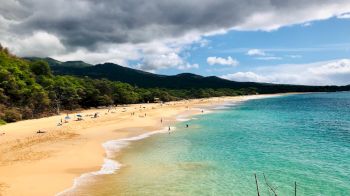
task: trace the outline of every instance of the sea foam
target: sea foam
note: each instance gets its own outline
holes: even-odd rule
[[[119,151],[123,148],[130,144],[130,142],[140,140],[151,136],[152,135],[160,133],[165,133],[169,132],[167,127],[160,130],[145,133],[137,136],[126,138],[115,140],[111,140],[106,142],[102,144],[106,152],[106,157],[102,166],[100,170],[83,174],[80,176],[74,179],[73,186],[55,195],[58,195],[56,196],[74,195],[74,191],[78,186],[87,182],[90,182],[94,180],[93,177],[99,175],[103,175],[112,174],[116,172],[117,170],[121,168],[122,164],[112,159],[115,155],[115,153]],[[176,127],[171,127],[171,130],[174,131]]]

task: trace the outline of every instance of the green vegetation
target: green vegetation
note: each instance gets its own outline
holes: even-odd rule
[[[39,59],[28,61],[17,57],[10,54],[6,48],[0,47],[0,124],[7,122],[15,122],[24,119],[36,118],[57,113],[59,109],[70,110],[81,108],[86,108],[116,104],[125,104],[145,102],[153,102],[156,97],[163,101],[167,101],[194,98],[200,98],[216,96],[246,94],[255,93],[254,89],[242,89],[238,90],[228,89],[187,89],[183,90],[179,89],[151,88],[141,88],[135,87],[129,84],[116,81],[112,81],[104,79],[93,79],[88,77],[62,76],[54,76],[47,62]],[[74,66],[78,66],[75,61]]]
[[[7,123],[5,121],[0,119],[0,125],[3,125]]]
[[[51,115],[57,113],[61,110],[71,110],[81,108],[86,108],[122,104],[153,102],[157,97],[162,101],[167,101],[196,98],[204,98],[218,96],[230,96],[263,93],[294,92],[317,91],[326,91],[349,90],[350,86],[328,86],[320,87],[293,85],[282,85],[242,82],[234,82],[215,77],[204,77],[192,74],[181,74],[174,76],[166,76],[154,74],[128,68],[113,64],[106,64],[93,66],[80,61],[61,62],[50,58],[41,59],[36,57],[23,59],[10,54],[6,48],[2,48],[0,44],[0,124],[7,122],[13,122],[24,119],[36,118]]]
[[[297,85],[275,84],[248,82],[238,82],[227,80],[214,76],[205,77],[189,73],[185,73],[169,76],[150,73],[121,66],[116,64],[110,63],[99,64],[94,66],[80,61],[75,61],[61,62],[51,58],[42,58],[41,60],[46,61],[50,66],[54,75],[72,75],[80,77],[87,76],[96,79],[102,79],[104,78],[113,81],[119,81],[143,88],[178,89],[176,97],[184,97],[178,94],[185,95],[184,90],[187,92],[192,89],[202,89],[196,91],[195,95],[200,95],[209,94],[213,95],[217,93],[229,95],[233,94],[232,89],[236,91],[243,88],[243,92],[249,89],[261,94],[272,93],[294,92],[345,91],[350,90],[350,86],[313,86]],[[32,61],[40,59],[36,57],[25,58]],[[206,90],[206,94],[202,92]],[[216,93],[212,94],[214,90]]]

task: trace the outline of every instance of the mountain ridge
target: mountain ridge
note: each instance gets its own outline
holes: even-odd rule
[[[131,68],[112,63],[105,63],[93,65],[80,61],[73,61],[61,62],[51,58],[47,58],[27,57],[26,59],[31,61],[36,60],[43,60],[49,64],[54,75],[72,75],[80,77],[90,77],[96,79],[107,79],[113,81],[118,81],[128,83],[134,86],[145,88],[159,88],[180,89],[203,88],[211,88],[215,89],[226,88],[234,89],[247,88],[255,88],[260,93],[291,92],[303,92],[326,91],[349,90],[349,86],[341,86],[341,87],[332,85],[326,86],[312,86],[302,85],[280,84],[249,82],[241,82],[233,81],[214,76],[203,76],[191,73],[182,73],[175,75],[162,75]]]

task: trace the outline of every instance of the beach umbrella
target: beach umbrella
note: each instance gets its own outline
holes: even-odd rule
[[[66,116],[65,119],[68,120],[71,118],[68,116]]]
[[[80,114],[75,115],[80,118],[82,118],[82,115]]]

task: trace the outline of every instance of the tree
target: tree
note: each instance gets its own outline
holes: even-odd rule
[[[50,67],[49,66],[47,62],[39,60],[40,61],[36,61],[30,64],[30,68],[33,73],[38,76],[42,75],[46,76],[50,76],[50,77],[52,76]]]

